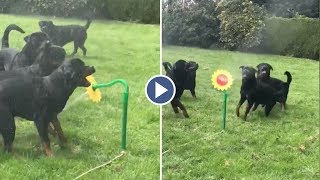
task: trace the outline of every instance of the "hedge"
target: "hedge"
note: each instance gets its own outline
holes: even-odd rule
[[[149,23],[158,24],[160,21],[160,0],[0,0],[0,13],[26,14],[39,15],[46,15],[62,17],[76,17],[85,18],[89,16],[99,18],[104,18],[127,21],[137,21],[143,23]]]
[[[263,38],[262,42],[258,48],[257,48],[260,52],[267,53],[306,58],[317,60],[320,59],[319,55],[320,49],[320,19],[300,18],[293,18],[289,19],[285,18],[269,18],[265,20],[265,29],[263,33]]]
[[[162,17],[162,21],[163,43],[166,44],[178,45],[187,46],[198,46],[202,48],[208,48],[212,45],[217,44],[219,40],[219,25],[220,21],[217,17],[218,13],[216,10],[216,4],[211,1],[213,0],[198,0],[193,3],[191,3],[187,6],[183,6],[183,2],[174,0],[172,1],[167,1],[168,3],[163,5]]]

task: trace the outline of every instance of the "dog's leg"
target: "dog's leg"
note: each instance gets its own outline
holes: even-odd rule
[[[77,53],[78,49],[78,45],[75,41],[74,44],[74,50],[72,54],[71,55],[72,57]]]
[[[196,90],[192,89],[190,91],[194,99],[195,98],[196,100],[196,96],[195,91]]]
[[[276,103],[277,102],[272,102],[274,103],[268,104],[265,106],[265,116],[268,116],[273,107]]]
[[[236,109],[236,114],[238,118],[240,115],[240,114],[239,110],[241,106],[245,101],[246,100],[245,96],[241,95],[241,97],[239,101]]]
[[[52,121],[51,122],[54,128],[57,133],[59,140],[61,148],[62,147],[64,146],[64,145],[67,141],[67,139],[66,139],[60,124],[59,120],[56,118]]]
[[[177,99],[176,102],[177,106],[181,109],[185,118],[189,118],[189,116],[184,105],[182,104],[180,100]]]
[[[245,113],[244,118],[245,122],[246,121],[247,115],[252,107],[254,103],[250,101],[249,103],[249,99],[248,102]]]
[[[177,105],[173,99],[171,102],[171,105],[175,113],[178,114],[179,112]]]
[[[6,152],[12,152],[12,144],[14,140],[15,136],[15,132],[16,128],[14,119],[12,115],[10,113],[6,112],[0,111],[1,116],[0,125],[0,131],[2,135],[4,142],[4,148]]]
[[[48,134],[48,127],[49,123],[43,119],[37,119],[35,122],[39,135],[41,139],[43,150],[46,156],[53,156],[52,150],[51,150],[50,146],[50,142]]]
[[[80,48],[83,52],[83,56],[86,56],[87,49],[85,48],[83,44],[79,46]]]

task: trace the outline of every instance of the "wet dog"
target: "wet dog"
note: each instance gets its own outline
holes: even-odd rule
[[[191,94],[192,94],[193,98],[196,98],[195,88],[196,86],[196,71],[198,70],[199,66],[195,61],[190,61],[186,63],[186,68],[185,68],[187,72],[186,77],[184,84],[184,90],[190,90]]]
[[[0,82],[0,112],[1,116],[0,123],[0,133],[2,134],[6,151],[11,152],[13,140],[14,140],[16,127],[15,126],[14,117],[18,116],[29,120],[34,121],[40,137],[45,155],[49,156],[53,155],[50,146],[50,141],[48,135],[48,126],[50,122],[54,123],[59,122],[57,116],[63,109],[69,97],[77,87],[86,87],[90,86],[90,82],[87,81],[86,77],[94,73],[95,71],[94,67],[85,66],[84,62],[79,59],[73,59],[69,60],[66,60],[61,66],[48,76],[42,77],[38,77],[27,75],[21,76],[14,72],[0,72],[0,79],[6,79]]]
[[[77,52],[79,47],[83,52],[83,55],[86,56],[87,49],[83,46],[87,38],[87,30],[91,24],[91,20],[89,18],[85,26],[75,25],[70,25],[60,26],[54,25],[52,21],[41,21],[38,23],[40,27],[41,31],[49,35],[53,44],[57,45],[62,47],[68,43],[73,41],[74,43],[74,50],[71,56],[74,56]]]
[[[18,26],[13,26],[9,25],[6,29],[4,35],[4,39],[2,39],[2,48],[0,51],[0,71],[3,70],[7,71],[22,67],[29,66],[41,56],[43,52],[49,52],[49,48],[51,47],[51,42],[50,44],[49,38],[45,33],[39,32],[33,33],[30,35],[25,37],[26,44],[25,45],[21,51],[11,48],[9,48],[8,39],[9,32],[12,30],[18,30]]]
[[[32,65],[24,67],[16,68],[10,71],[20,73],[24,75],[42,76],[46,76],[50,74],[62,64],[65,59],[66,53],[66,52],[62,47],[54,45],[50,47],[49,52],[43,53],[42,52],[42,56],[37,59]]]
[[[265,115],[268,116],[273,107],[276,103],[277,98],[279,97],[279,93],[273,88],[269,85],[265,83],[261,82],[258,82],[255,76],[256,72],[258,72],[254,68],[246,66],[239,66],[242,70],[242,83],[240,93],[240,99],[236,109],[236,114],[239,118],[240,115],[239,110],[242,104],[247,100],[248,103],[245,112],[244,119],[245,121],[250,110],[253,106],[254,105],[258,106],[260,104],[265,105]]]
[[[289,87],[292,80],[292,77],[290,73],[291,72],[285,71],[284,75],[288,76],[287,77],[287,82],[284,82],[276,78],[270,77],[270,71],[274,69],[272,67],[270,64],[266,63],[259,63],[261,64],[257,65],[258,70],[258,74],[257,79],[260,81],[270,85],[271,86],[282,94],[277,100],[277,103],[278,101],[281,105],[283,111],[286,107],[286,103],[289,91]]]
[[[171,100],[171,105],[175,113],[177,114],[179,113],[179,109],[181,110],[184,116],[184,117],[189,118],[189,116],[184,105],[181,103],[180,99],[186,86],[186,82],[188,75],[188,73],[192,72],[193,73],[196,71],[197,67],[195,64],[189,64],[184,60],[177,60],[179,61],[175,62],[173,66],[168,62],[163,62],[163,65],[165,69],[166,73],[167,76],[171,78],[175,85],[176,89],[176,93],[172,101]],[[193,80],[195,80],[195,74],[192,74],[188,77]],[[192,89],[194,87],[190,87],[190,84],[195,86],[195,83],[191,82],[187,87]],[[194,88],[193,91],[194,93]]]

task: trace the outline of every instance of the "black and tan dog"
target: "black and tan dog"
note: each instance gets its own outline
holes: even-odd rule
[[[188,61],[186,64],[186,70],[187,72],[184,84],[184,90],[190,90],[191,94],[192,94],[193,98],[196,98],[195,88],[196,86],[196,71],[198,70],[199,66],[195,61]]]
[[[24,67],[16,68],[10,71],[20,73],[23,75],[27,74],[29,75],[38,76],[43,77],[41,76],[46,76],[50,74],[62,64],[65,59],[66,53],[66,52],[62,47],[54,45],[50,47],[49,52],[43,53],[42,53],[41,57],[37,58],[37,59],[32,65]]]
[[[184,105],[181,103],[180,99],[185,89],[189,89],[191,92],[194,98],[196,97],[195,92],[195,85],[196,71],[198,68],[198,64],[193,61],[187,62],[184,60],[179,60],[173,64],[173,66],[168,62],[163,62],[163,65],[165,69],[166,73],[166,75],[172,79],[175,85],[176,89],[176,93],[171,103],[173,109],[176,114],[179,113],[179,108],[183,113],[184,117],[189,118],[189,116]]]
[[[40,137],[45,155],[49,156],[53,155],[50,146],[50,141],[48,135],[48,126],[50,122],[54,123],[59,122],[57,116],[63,109],[69,97],[77,87],[88,87],[91,83],[87,81],[86,77],[94,73],[95,71],[94,67],[85,66],[84,62],[79,59],[72,59],[70,60],[66,60],[61,66],[48,76],[42,77],[38,77],[27,75],[22,76],[14,72],[0,72],[0,79],[7,79],[0,82],[0,112],[1,116],[0,123],[0,133],[2,134],[6,151],[11,152],[12,150],[12,145],[15,135],[15,126],[14,117],[18,116],[29,120],[34,121]]]
[[[266,83],[260,82],[256,79],[255,75],[257,71],[253,67],[243,66],[239,66],[242,70],[242,83],[240,93],[240,99],[236,109],[236,114],[239,118],[240,114],[239,110],[242,104],[247,100],[248,103],[246,109],[244,117],[244,121],[245,119],[246,121],[247,115],[253,106],[254,105],[258,106],[260,104],[265,105],[265,115],[268,116],[273,107],[276,103],[276,101],[279,97],[282,94],[276,91],[276,90]]]
[[[21,51],[11,48],[9,48],[8,40],[9,36],[8,36],[10,31],[12,30],[16,30],[21,31],[19,27],[16,25],[9,25],[6,29],[2,41],[2,48],[0,51],[0,71],[3,70],[9,71],[18,68],[29,66],[35,62],[39,57],[43,56],[43,53],[48,52],[52,44],[50,43],[49,38],[45,33],[39,32],[33,33],[30,35],[25,37],[26,44],[25,45]]]
[[[271,86],[275,89],[281,94],[277,100],[277,103],[278,101],[281,105],[283,111],[286,107],[286,103],[289,91],[290,84],[292,80],[292,77],[290,73],[291,72],[285,71],[284,75],[288,76],[287,77],[287,82],[284,82],[276,78],[270,77],[270,71],[274,69],[272,67],[270,64],[266,63],[259,63],[261,64],[257,65],[258,71],[258,75],[257,77],[258,81],[263,82],[270,85]]]
[[[54,25],[52,21],[41,21],[38,23],[40,27],[41,31],[49,35],[53,44],[57,45],[62,47],[68,43],[73,41],[74,43],[74,50],[71,56],[74,56],[77,52],[79,47],[83,52],[83,55],[86,56],[87,49],[83,46],[87,38],[87,30],[91,24],[91,20],[89,18],[85,26],[75,25],[70,25],[60,26]]]

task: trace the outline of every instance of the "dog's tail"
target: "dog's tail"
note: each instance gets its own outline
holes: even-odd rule
[[[21,33],[25,33],[25,31],[23,30],[18,26],[14,24],[10,24],[5,30],[2,38],[2,45],[1,49],[5,48],[9,48],[9,37],[10,31],[15,30]]]
[[[292,77],[290,73],[291,72],[285,71],[284,75],[288,76],[287,77],[287,83],[289,86],[292,80]]]
[[[86,26],[85,24],[84,28],[87,30],[89,28],[92,21],[89,17],[87,20]]]
[[[163,62],[162,65],[164,66],[165,70],[167,73],[171,72],[173,68],[172,69],[172,65],[168,62]]]

